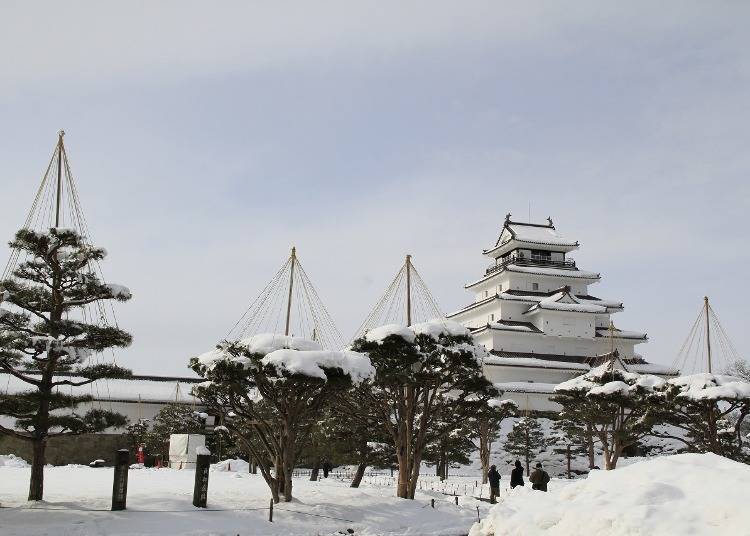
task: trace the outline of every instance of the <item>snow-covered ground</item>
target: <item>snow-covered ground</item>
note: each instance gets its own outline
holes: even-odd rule
[[[307,478],[294,479],[295,500],[291,503],[281,503],[275,506],[273,524],[268,521],[270,493],[261,476],[246,473],[247,465],[237,467],[243,472],[226,471],[226,466],[211,472],[209,483],[208,510],[192,507],[194,472],[190,470],[160,469],[139,469],[129,471],[127,511],[110,512],[113,472],[111,468],[91,468],[84,466],[46,467],[45,472],[45,501],[35,506],[25,500],[28,490],[29,468],[0,464],[0,534],[7,535],[196,535],[324,535],[345,533],[351,528],[356,535],[465,535],[477,517],[477,505],[481,516],[487,515],[489,504],[463,496],[455,506],[454,498],[428,490],[419,491],[414,501],[395,498],[393,486],[366,481],[360,489],[349,488],[349,482],[331,479],[311,483]],[[429,503],[434,497],[436,505],[433,510]]]
[[[750,487],[750,466],[711,454],[680,454],[646,459],[611,471],[593,471],[585,478],[556,487],[551,485],[549,493],[534,491],[527,487],[504,492],[498,505],[494,507],[486,519],[472,527],[470,536],[517,536],[556,535],[565,536],[597,534],[612,536],[647,536],[750,534],[750,511],[747,507],[747,491]]]

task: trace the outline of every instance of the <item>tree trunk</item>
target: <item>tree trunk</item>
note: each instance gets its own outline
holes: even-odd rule
[[[317,481],[318,479],[321,463],[321,458],[316,456],[315,461],[313,467],[311,471],[310,481]]]
[[[594,469],[595,465],[595,459],[593,441],[593,433],[591,424],[586,424],[586,445],[588,456],[589,466],[589,470]]]
[[[530,452],[528,423],[525,428],[525,456],[526,472],[526,476],[529,477],[530,475]]]
[[[397,456],[398,464],[397,496],[401,498],[408,498],[408,490],[409,472],[407,464],[407,456],[403,453],[404,447],[402,446]]]
[[[482,420],[479,424],[479,450],[482,473],[482,484],[486,484],[488,480],[488,474],[490,463],[490,459],[491,443],[489,439],[489,424],[486,420]]]
[[[355,475],[350,487],[354,488],[358,488],[364,475],[367,465],[366,463],[360,463],[357,468]]]
[[[446,478],[446,474],[447,456],[445,450],[441,444],[440,449],[438,468],[438,475],[442,483]]]
[[[33,453],[28,501],[39,501],[43,499],[44,472],[43,472],[46,461],[45,455],[46,451],[46,439],[34,439],[32,443]]]

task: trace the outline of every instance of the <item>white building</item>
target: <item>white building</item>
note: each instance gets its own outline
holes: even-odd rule
[[[569,254],[579,248],[579,242],[560,236],[549,217],[546,224],[513,222],[508,214],[496,244],[482,253],[492,262],[481,278],[464,286],[473,294],[474,302],[447,316],[471,329],[477,341],[485,345],[492,355],[485,363],[485,375],[505,392],[505,397],[516,401],[522,409],[547,411],[559,409],[549,398],[556,384],[581,374],[609,358],[614,350],[630,371],[669,376],[677,374],[673,368],[646,363],[636,351],[635,346],[647,342],[647,334],[622,330],[611,325],[611,315],[623,310],[623,302],[599,298],[590,294],[588,286],[600,281],[600,274],[579,269]]]

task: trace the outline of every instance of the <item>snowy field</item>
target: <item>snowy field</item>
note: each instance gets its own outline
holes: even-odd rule
[[[428,490],[418,492],[414,502],[395,498],[393,487],[364,482],[360,489],[348,488],[349,482],[333,479],[311,482],[306,478],[294,479],[295,500],[291,503],[281,503],[275,506],[273,524],[268,521],[270,494],[260,475],[219,471],[210,472],[208,510],[192,507],[194,472],[190,470],[154,469],[130,470],[129,475],[127,511],[110,512],[113,472],[111,468],[94,469],[84,466],[48,467],[45,471],[45,502],[32,507],[25,499],[28,491],[29,469],[24,467],[0,466],[0,534],[5,535],[233,535],[330,535],[353,529],[356,535],[465,535],[477,517],[477,505],[481,516],[487,515],[489,504],[462,497],[457,507],[453,498]],[[435,510],[429,504],[434,497]]]
[[[414,501],[396,499],[389,475],[366,476],[360,489],[349,489],[349,481],[333,478],[311,483],[307,477],[294,479],[296,501],[275,506],[273,524],[268,521],[269,493],[260,475],[248,475],[246,462],[231,465],[241,472],[214,470],[210,475],[208,510],[194,508],[191,503],[194,474],[192,470],[154,469],[130,470],[127,512],[110,512],[112,469],[81,466],[47,467],[44,503],[32,506],[25,501],[30,471],[22,461],[8,460],[0,464],[0,533],[4,535],[304,535],[460,535],[483,536],[579,536],[583,535],[640,536],[750,534],[750,510],[746,506],[746,493],[750,486],[750,466],[713,455],[684,454],[629,461],[614,471],[593,471],[588,477],[570,481],[553,479],[547,493],[532,491],[528,486],[510,491],[504,478],[498,505],[493,507],[470,496],[472,491],[479,491],[470,477],[455,477],[442,484],[436,477],[422,477],[422,487]],[[445,486],[459,494],[459,503],[436,490]],[[482,523],[476,524],[478,506]],[[462,495],[465,486],[470,495]]]

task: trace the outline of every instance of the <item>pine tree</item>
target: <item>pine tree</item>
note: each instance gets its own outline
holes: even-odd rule
[[[390,439],[398,459],[399,473],[397,497],[413,499],[416,490],[423,454],[438,419],[446,419],[449,428],[457,428],[462,416],[458,409],[469,400],[488,400],[497,396],[498,392],[483,375],[482,360],[486,353],[484,347],[475,343],[466,328],[454,322],[436,320],[407,328],[391,325],[376,328],[354,342],[351,349],[367,354],[376,370],[376,376],[351,394],[347,402],[352,414],[377,422]]]
[[[657,436],[666,437],[684,442],[691,452],[709,452],[734,459],[744,461],[750,457],[743,440],[742,426],[750,410],[750,383],[736,377],[706,373],[673,378],[654,388],[661,396],[653,397],[652,405],[659,413],[660,420],[680,430],[683,435],[677,435],[664,431]]]
[[[260,334],[241,341],[221,343],[216,349],[190,361],[190,367],[209,381],[195,386],[193,392],[217,415],[221,415],[224,425],[251,455],[270,489],[274,502],[279,502],[282,493],[286,502],[292,501],[292,474],[300,449],[307,441],[307,437],[326,404],[337,391],[349,388],[353,383],[374,372],[367,357],[351,352],[322,351],[316,342],[278,334]]]
[[[654,394],[654,387],[664,383],[663,379],[654,376],[631,373],[615,367],[613,362],[608,362],[593,369],[583,375],[559,384],[555,389],[555,396],[551,399],[563,407],[561,417],[580,424],[590,430],[601,447],[605,470],[615,469],[618,460],[626,448],[636,444],[640,439],[651,433],[653,428],[659,421],[661,412],[653,402],[660,397]]]
[[[523,417],[515,422],[511,431],[508,435],[505,443],[503,447],[505,451],[514,456],[524,458],[526,467],[527,477],[530,473],[530,460],[545,449],[545,438],[540,425],[536,419],[529,417]]]
[[[16,394],[0,394],[0,414],[16,419],[14,427],[0,426],[0,432],[32,443],[33,453],[29,500],[41,500],[43,496],[43,473],[47,443],[50,437],[99,431],[126,424],[123,415],[99,409],[92,409],[81,415],[74,410],[77,405],[92,400],[91,396],[65,394],[66,388],[82,386],[104,378],[128,377],[131,371],[111,364],[84,364],[92,354],[114,347],[127,347],[131,341],[130,335],[116,327],[96,325],[87,321],[85,316],[77,313],[88,305],[107,300],[127,301],[132,295],[122,286],[104,284],[88,266],[104,258],[105,250],[86,244],[79,234],[72,230],[52,228],[49,232],[37,232],[26,229],[19,230],[9,247],[24,253],[27,259],[16,267],[9,278],[0,283],[0,294],[3,307],[0,311],[0,369],[27,384],[29,390]],[[60,413],[55,410],[73,410]]]

